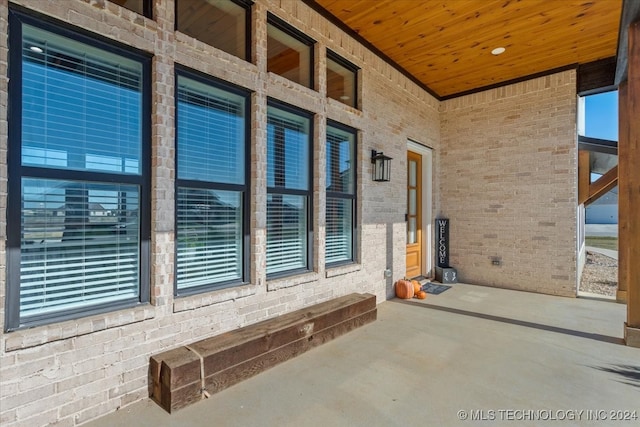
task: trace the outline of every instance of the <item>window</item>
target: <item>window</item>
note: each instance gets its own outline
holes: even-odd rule
[[[248,93],[185,70],[179,70],[177,80],[177,232],[176,294],[191,293],[204,289],[217,288],[244,282],[248,274],[248,217],[246,213],[248,203],[247,148],[248,140],[247,122],[248,112]]]
[[[152,14],[152,0],[109,0],[121,6],[145,16],[151,18]]]
[[[148,300],[149,190],[149,75],[150,57],[93,39],[77,32],[42,24],[34,18],[11,11],[10,20],[10,101],[11,107],[9,147],[8,273],[7,308],[9,330],[132,305]]]
[[[250,57],[250,25],[249,27],[250,2],[241,0],[176,0],[176,26],[177,30],[219,49],[248,61]]]
[[[579,135],[603,140],[614,141],[618,141],[618,92],[616,90],[590,95],[583,97],[579,97],[578,108],[579,125],[578,130]]]
[[[356,134],[355,130],[336,123],[328,123],[327,128],[326,153],[326,244],[325,261],[327,265],[339,263],[354,262],[355,198],[355,150]]]
[[[278,74],[290,80],[313,89],[313,50],[314,40],[280,20],[269,13],[268,17],[267,42],[267,67],[268,71]]]
[[[357,74],[358,68],[354,65],[340,57],[331,51],[327,51],[327,95],[328,97],[339,101],[354,108],[358,108],[357,91]]]
[[[312,193],[311,189],[312,171],[311,114],[274,102],[269,102],[267,116],[267,275],[311,270],[311,231]]]

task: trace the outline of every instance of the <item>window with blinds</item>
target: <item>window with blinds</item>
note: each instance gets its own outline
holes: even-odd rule
[[[10,253],[20,254],[9,257],[8,328],[13,329],[89,314],[139,303],[148,299],[148,263],[148,200],[147,156],[149,151],[144,145],[147,108],[145,103],[149,58],[111,45],[107,46],[82,35],[43,24],[30,17],[11,12],[10,75],[12,116],[9,173],[8,244]]]
[[[356,200],[355,193],[355,151],[356,131],[339,124],[329,123],[327,127],[326,152],[326,229],[325,261],[327,265],[339,263],[353,262],[355,258],[354,253],[355,205]]]
[[[244,282],[247,272],[245,237],[249,236],[244,213],[248,195],[246,168],[247,133],[246,128],[247,106],[247,93],[232,89],[210,79],[193,74],[185,70],[178,71],[177,127],[177,235],[176,294],[190,293]]]
[[[312,174],[311,151],[311,118],[310,114],[270,102],[267,113],[267,239],[267,275],[282,274],[311,269],[311,249],[309,235],[311,231],[311,178]]]

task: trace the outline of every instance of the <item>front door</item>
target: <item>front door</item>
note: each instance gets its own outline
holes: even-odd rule
[[[422,275],[422,199],[422,189],[421,185],[422,181],[422,156],[414,152],[408,151],[407,203],[407,235],[406,258],[406,278],[412,278]]]

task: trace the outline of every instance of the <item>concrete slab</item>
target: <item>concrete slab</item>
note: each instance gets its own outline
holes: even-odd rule
[[[640,418],[640,350],[622,345],[626,306],[621,304],[585,299],[573,299],[461,284],[457,284],[439,296],[429,295],[426,300],[388,301],[379,305],[378,320],[198,403],[170,415],[148,399],[85,425],[92,427],[243,426],[437,426],[477,425],[536,426],[551,424],[566,426],[598,425],[637,426],[640,420],[612,421],[612,411],[633,411]]]
[[[584,248],[588,251],[595,252],[609,257],[617,260],[618,258],[618,251],[614,250],[607,249],[590,246],[587,246]]]

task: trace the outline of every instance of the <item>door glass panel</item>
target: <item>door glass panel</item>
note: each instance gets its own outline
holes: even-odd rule
[[[413,244],[417,242],[417,227],[416,218],[410,218],[408,223],[408,227],[407,244]]]
[[[416,206],[417,208],[416,199],[416,189],[409,189],[409,215],[416,215]]]
[[[409,186],[414,187],[417,185],[417,170],[416,166],[417,166],[415,161],[410,161],[409,164]]]

